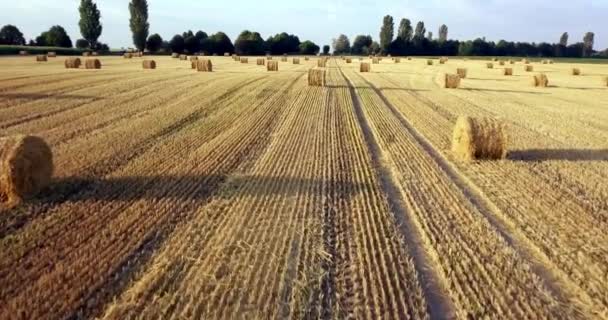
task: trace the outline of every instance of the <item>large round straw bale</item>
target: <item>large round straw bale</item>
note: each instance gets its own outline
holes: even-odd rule
[[[37,55],[36,57],[36,61],[39,62],[46,62],[47,60],[47,56],[45,55]]]
[[[479,159],[504,159],[507,154],[507,137],[504,126],[496,120],[487,118],[473,118],[464,116],[460,116],[457,120],[454,128],[452,142],[452,152],[457,156],[463,160],[468,161]]]
[[[248,58],[244,57],[240,57],[240,63],[247,64],[248,64]]]
[[[539,74],[534,76],[533,78],[533,82],[532,82],[535,87],[547,87],[549,83],[548,77],[545,74],[541,73]]]
[[[513,74],[513,69],[511,68],[504,68],[503,74],[506,76],[512,76]]]
[[[324,69],[314,69],[310,68],[308,74],[308,85],[311,86],[321,86],[321,87],[325,86],[326,82],[326,73]]]
[[[292,61],[293,64],[300,64],[300,59],[298,58],[293,58]]]
[[[444,88],[458,88],[460,85],[461,77],[457,74],[445,74],[444,77]]]
[[[372,64],[379,64],[380,60],[379,58],[375,57],[373,58],[372,59]]]
[[[465,68],[457,68],[457,73],[460,78],[463,79],[467,77],[467,69]]]
[[[256,65],[263,66],[265,65],[265,59],[263,58],[257,58],[256,61]]]
[[[144,60],[142,63],[143,69],[156,69],[156,62],[153,60]]]
[[[369,63],[360,63],[360,72],[369,72],[371,71],[371,67]]]
[[[400,63],[401,59],[397,57],[394,58],[394,63]]]
[[[493,69],[494,65],[493,63],[486,63],[486,67],[489,69]]]
[[[175,52],[174,51],[171,55],[172,58],[179,58],[179,54]]]
[[[47,55],[49,58],[53,58],[57,56],[56,53],[57,52],[48,52]]]
[[[81,59],[77,57],[70,57],[66,59],[64,63],[66,69],[67,68],[79,68],[81,64]]]
[[[533,67],[532,65],[525,65],[524,68],[525,71],[528,72],[532,72],[534,68]]]
[[[307,56],[305,57],[304,58],[305,61],[309,61],[309,57]]]
[[[572,68],[572,75],[577,76],[581,75],[581,72],[579,68]]]
[[[346,58],[345,61],[345,63],[349,64],[352,63],[352,58]]]
[[[198,59],[198,57],[196,56],[190,56],[189,60],[192,61],[197,61]]]
[[[266,65],[267,67],[267,71],[278,71],[278,61],[267,61]]]
[[[88,69],[101,69],[101,63],[99,59],[94,59],[94,58],[92,59],[86,59],[85,62],[85,68]]]
[[[433,60],[429,59],[426,61],[427,65],[431,66],[429,65],[433,65],[434,61],[433,63]]]
[[[500,62],[499,60],[499,65],[502,66],[506,65],[505,64],[505,61],[501,60]]]
[[[0,202],[5,202],[10,205],[18,204],[22,200],[29,198],[35,195],[50,183],[53,172],[53,160],[52,151],[43,139],[35,136],[18,135],[14,136],[0,138]]]
[[[202,72],[212,72],[213,70],[213,68],[212,63],[210,59],[200,59],[195,63],[197,63],[196,67],[197,71]]]

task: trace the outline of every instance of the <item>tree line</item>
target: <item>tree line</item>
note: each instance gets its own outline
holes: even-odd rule
[[[546,43],[511,42],[504,40],[495,42],[480,38],[468,41],[448,40],[448,27],[444,24],[439,27],[436,38],[433,38],[433,32],[427,30],[423,21],[418,22],[414,27],[408,18],[401,19],[396,34],[393,16],[387,15],[383,17],[378,43],[369,35],[357,35],[352,43],[346,35],[342,34],[333,40],[333,53],[341,55],[345,54],[362,55],[390,55],[501,56],[586,57],[595,56],[608,56],[608,49],[600,53],[593,50],[595,34],[587,31],[581,42],[569,44],[569,33],[563,33],[557,43]],[[258,32],[246,30],[240,33],[234,42],[222,31],[210,35],[200,30],[195,33],[190,30],[173,36],[170,40],[166,41],[158,34],[149,35],[148,10],[147,0],[130,0],[128,7],[130,15],[129,25],[132,33],[133,45],[140,51],[147,50],[152,53],[165,52],[218,54],[235,53],[242,55],[287,54],[330,54],[330,45],[324,45],[322,49],[312,41],[300,41],[298,36],[284,32],[271,36],[264,40]],[[74,42],[77,48],[94,50],[109,51],[109,46],[98,41],[103,29],[100,11],[93,0],[81,0],[79,7],[79,26],[82,37]],[[28,42],[34,46],[51,46],[71,48],[74,44],[63,27],[56,25]],[[0,44],[25,45],[26,41],[17,27],[12,25],[5,25],[0,31]]]

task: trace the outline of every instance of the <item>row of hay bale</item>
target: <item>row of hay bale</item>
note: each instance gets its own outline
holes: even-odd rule
[[[64,64],[65,68],[72,69],[76,68],[75,69],[79,68],[82,64],[82,62],[80,58],[74,57],[70,57],[65,60]],[[102,65],[100,60],[95,58],[89,58],[84,61],[84,65],[85,69],[101,69]]]

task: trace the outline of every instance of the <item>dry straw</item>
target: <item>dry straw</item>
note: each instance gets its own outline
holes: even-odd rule
[[[500,59],[496,58],[493,58],[492,61],[494,62],[496,62]]]
[[[242,63],[247,64],[248,62],[248,58],[242,57],[240,59],[240,63]]]
[[[394,58],[394,62],[396,63],[400,63],[401,61],[401,59],[399,58]]]
[[[534,76],[532,84],[536,87],[547,87],[549,83],[548,77],[545,74],[541,73],[539,74]]]
[[[268,61],[266,65],[267,67],[267,71],[278,71],[278,61]]]
[[[47,55],[49,58],[53,58],[57,56],[56,53],[57,52],[48,52]]]
[[[265,64],[265,59],[263,58],[259,58],[256,60],[256,64],[259,66],[264,66]]]
[[[266,60],[270,60],[268,61],[273,60],[273,57],[269,55],[267,55],[266,58]]]
[[[47,60],[47,56],[45,55],[37,55],[36,57],[36,61],[39,62],[46,62]]]
[[[445,64],[448,60],[448,58],[446,57],[442,57],[439,59],[439,63],[441,64]]]
[[[413,59],[410,57],[408,57],[407,60],[410,61]]]
[[[352,63],[352,59],[351,58],[347,58],[346,57],[345,62],[348,64]]]
[[[143,69],[156,69],[156,62],[153,60],[144,60],[142,63]]]
[[[197,68],[197,64],[198,60],[196,61],[191,61],[191,69],[195,69]]]
[[[444,88],[458,88],[460,85],[461,77],[457,74],[445,74],[444,77]]]
[[[607,76],[605,78],[604,76],[602,83],[603,81],[603,85],[608,86],[608,76]]]
[[[282,57],[281,58],[282,63],[283,62],[287,62],[287,58],[288,57],[284,56]]]
[[[524,68],[525,71],[528,72],[532,72],[534,68],[533,67],[532,65],[525,65]]]
[[[213,68],[212,63],[210,59],[199,59],[196,63],[196,68],[198,72],[212,72],[213,70]]]
[[[373,58],[372,59],[372,64],[379,64],[380,60],[380,58],[375,57]]]
[[[179,57],[180,60],[185,61],[187,60],[188,56],[183,54],[182,53]]]
[[[326,73],[324,69],[309,69],[308,76],[308,85],[311,86],[321,86],[321,87],[325,86],[326,82]]]
[[[513,69],[511,68],[504,68],[503,74],[506,76],[512,76],[513,74]]]
[[[93,59],[86,59],[85,62],[85,69],[101,69],[101,63],[99,59],[91,58]]]
[[[428,59],[426,62],[428,66],[429,64],[429,66],[433,65],[433,60]]]
[[[317,66],[320,67],[326,67],[326,61],[328,61],[324,58],[319,58],[321,59],[317,60]]]
[[[371,67],[369,63],[360,63],[360,72],[369,72],[371,71]]]
[[[0,202],[4,202],[10,206],[17,205],[22,201],[35,195],[50,183],[54,168],[52,151],[43,139],[35,136],[18,135],[0,138]]]
[[[496,120],[488,118],[475,118],[464,116],[460,116],[457,120],[454,128],[452,142],[452,152],[459,158],[465,161],[469,161],[481,159],[502,159],[506,158],[507,152],[507,136],[505,128],[503,124]]]
[[[499,61],[499,65],[502,66],[506,65],[505,64],[505,61],[501,61],[503,60]]]
[[[66,69],[67,68],[79,68],[81,64],[81,59],[76,57],[70,57],[66,59],[64,63]]]
[[[467,76],[467,69],[465,68],[457,68],[457,75],[462,79],[466,78]]]
[[[489,69],[493,69],[494,68],[494,64],[492,63],[486,63],[486,67]]]
[[[523,63],[525,64],[529,64],[531,62],[527,59],[523,59]]]
[[[293,64],[300,64],[300,59],[298,58],[293,58],[292,61]]]
[[[509,60],[509,64],[515,64],[515,61],[511,59]]]
[[[581,75],[581,72],[579,68],[572,68],[572,75],[577,76]]]
[[[307,56],[305,57],[304,58],[305,61],[309,61],[309,57]]]

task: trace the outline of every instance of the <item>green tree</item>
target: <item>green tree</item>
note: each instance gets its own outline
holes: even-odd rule
[[[72,42],[70,38],[64,28],[58,25],[52,26],[49,30],[42,33],[36,39],[36,44],[39,46],[50,46],[70,48],[72,47]]]
[[[394,26],[393,17],[387,14],[383,19],[383,23],[379,34],[380,42],[382,53],[388,53],[394,34]]]
[[[89,48],[90,44],[89,43],[86,39],[77,39],[75,44],[76,48],[83,49]]]
[[[448,27],[444,24],[440,26],[438,36],[439,37],[438,40],[440,43],[443,43],[447,41],[448,37]]]
[[[588,57],[592,55],[593,51],[594,41],[594,33],[592,32],[587,32],[584,37],[583,40],[583,55],[584,57]]]
[[[423,21],[419,21],[421,22],[418,22],[415,29],[414,36],[413,38],[420,41],[421,40],[425,37],[426,29]]]
[[[265,43],[261,35],[257,32],[252,32],[248,30],[244,30],[237,38],[234,43],[235,51],[238,55],[261,55],[265,53]]]
[[[365,55],[369,54],[369,49],[371,46],[373,41],[371,36],[369,35],[359,35],[357,36],[356,36],[353,42],[351,49],[351,53],[357,55]]]
[[[0,30],[0,44],[11,45],[25,45],[26,41],[23,35],[17,27],[13,25],[4,25]]]
[[[80,15],[79,26],[81,34],[83,37],[89,44],[91,48],[97,48],[97,41],[102,32],[102,25],[100,22],[100,12],[97,7],[96,3],[91,0],[81,0],[79,9]]]
[[[295,35],[288,34],[284,32],[270,37],[266,40],[266,45],[268,50],[273,54],[277,54],[296,53],[300,51],[300,42],[299,38]]]
[[[430,41],[434,40],[433,39],[433,34],[430,30],[427,34],[427,39]]]
[[[560,38],[559,44],[565,47],[569,44],[568,43],[569,36],[568,32],[564,32]]]
[[[133,36],[133,42],[137,49],[141,51],[144,50],[149,31],[148,14],[148,7],[147,0],[132,0],[129,4],[130,18],[130,28],[132,32]]]
[[[323,55],[329,55],[330,50],[330,46],[328,45],[324,45],[323,48]]]
[[[375,41],[371,45],[369,54],[379,54],[381,52],[381,48],[379,43]]]
[[[171,40],[169,43],[170,48],[172,52],[177,53],[182,53],[184,49],[184,38],[181,36],[183,35],[176,34]]]
[[[231,40],[225,33],[221,32],[217,32],[209,37],[206,46],[208,48],[210,54],[216,54],[221,55],[225,53],[234,53],[234,46]]]
[[[149,52],[155,53],[159,51],[162,45],[163,40],[161,36],[158,34],[153,34],[148,37],[146,44],[146,48],[147,48]]]
[[[405,18],[401,20],[398,31],[397,37],[400,41],[405,42],[407,42],[411,40],[413,35],[413,29],[411,25],[411,21],[408,19],[406,19]]]
[[[351,48],[350,46],[350,42],[347,36],[343,34],[340,34],[338,38],[333,40],[334,55],[335,54],[346,54],[350,53]]]
[[[315,55],[319,53],[320,49],[320,47],[311,41],[307,40],[307,41],[302,42],[299,47],[300,49],[300,53],[306,55]]]

